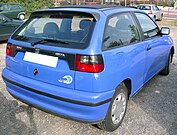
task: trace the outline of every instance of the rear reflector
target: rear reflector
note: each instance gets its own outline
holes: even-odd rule
[[[97,73],[102,72],[104,69],[104,65],[102,55],[96,55],[92,56],[86,55],[81,55],[77,54],[76,57],[76,70],[79,71],[84,72]]]
[[[149,11],[148,14],[152,14],[152,11]]]

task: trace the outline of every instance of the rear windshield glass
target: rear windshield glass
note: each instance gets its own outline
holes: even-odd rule
[[[151,6],[144,5],[140,5],[139,7],[138,5],[138,9],[143,10],[151,10]]]
[[[62,47],[70,48],[83,49],[87,47],[91,38],[91,37],[96,20],[95,19],[91,14],[78,12],[54,11],[56,12],[41,12],[33,14],[16,33],[12,36],[12,39],[32,43],[41,43],[43,42],[39,42],[43,40],[49,41],[42,44],[47,45]],[[59,42],[51,42],[53,41],[61,41]]]

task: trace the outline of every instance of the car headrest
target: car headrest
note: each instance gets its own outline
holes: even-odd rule
[[[49,35],[53,35],[58,34],[59,30],[59,28],[57,24],[53,22],[49,22],[47,23],[46,23],[43,30],[44,34]]]
[[[83,20],[81,20],[79,25],[80,29],[84,29],[89,28],[91,24],[91,20],[85,19]]]
[[[130,27],[131,25],[128,19],[122,19],[118,20],[118,22],[116,24],[116,29],[119,30],[130,30]]]

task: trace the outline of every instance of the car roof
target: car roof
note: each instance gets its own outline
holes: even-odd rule
[[[99,20],[101,14],[103,14],[107,16],[108,16],[115,13],[123,12],[127,12],[140,11],[134,8],[121,6],[113,5],[101,5],[97,4],[95,5],[73,5],[57,7],[53,7],[48,9],[43,9],[39,11],[36,11],[32,13],[32,16],[39,13],[40,14],[41,12],[45,12],[66,11],[83,12],[92,14],[95,18],[97,20]]]
[[[108,10],[119,9],[126,8],[128,7],[113,5],[107,5],[96,4],[92,5],[71,5],[67,6],[53,7],[49,9],[54,9],[69,8],[76,8],[91,9],[96,9],[101,11]]]
[[[39,10],[42,11],[57,11],[62,10],[69,11],[73,10],[71,11],[86,12],[90,13],[93,12],[104,12],[105,14],[109,14],[114,13],[115,9],[117,11],[115,12],[130,11],[137,11],[137,9],[129,7],[122,6],[112,5],[106,5],[97,4],[93,5],[74,5],[64,6],[58,7],[54,7],[47,9]],[[37,10],[36,12],[38,12]]]
[[[63,8],[67,7],[68,9],[68,7],[73,8],[93,8],[98,9],[110,7],[120,7],[122,6],[110,5],[104,5],[98,4],[95,4],[91,5],[67,5],[56,7],[51,7],[54,8]]]
[[[140,5],[144,5],[151,6],[155,6],[155,4],[138,4]]]
[[[21,5],[18,3],[0,3],[0,5]]]

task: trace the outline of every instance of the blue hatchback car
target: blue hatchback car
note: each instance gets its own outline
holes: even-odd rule
[[[139,90],[153,77],[159,73],[165,75],[169,75],[169,65],[172,60],[174,52],[173,42],[169,35],[170,31],[167,27],[159,28],[157,24],[145,13],[137,9],[122,7],[101,5],[91,6],[72,6],[47,9],[32,13],[29,19],[9,38],[6,50],[6,67],[3,71],[2,76],[6,84],[7,89],[11,95],[25,103],[60,116],[88,123],[98,124],[98,127],[107,131],[114,131],[122,122],[126,112],[128,99],[134,95]]]

